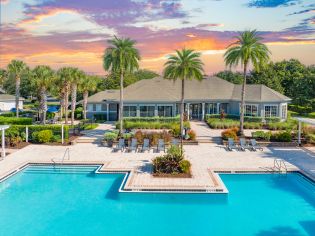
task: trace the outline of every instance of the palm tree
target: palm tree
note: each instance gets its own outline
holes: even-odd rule
[[[76,68],[70,68],[71,80],[70,79],[71,95],[71,125],[74,125],[74,115],[76,107],[77,89],[78,86],[85,75],[84,72]]]
[[[97,82],[99,78],[100,77],[94,76],[86,75],[81,82],[79,86],[79,91],[83,93],[83,118],[86,119],[87,119],[86,112],[87,114],[87,101],[89,94],[89,92],[92,92],[96,90],[97,86]]]
[[[20,93],[20,89],[21,77],[27,74],[29,70],[28,66],[22,61],[17,60],[13,60],[9,63],[11,64],[8,64],[7,69],[9,76],[15,77],[14,78],[16,83],[15,96],[15,103],[16,113],[16,117],[19,117],[19,107]]]
[[[180,79],[181,81],[181,95],[180,118],[180,127],[181,147],[181,151],[183,147],[182,135],[183,136],[184,105],[185,87],[185,80],[190,80],[194,79],[201,80],[203,79],[203,64],[200,58],[201,54],[190,49],[182,49],[182,51],[176,50],[176,55],[170,55],[167,61],[164,66],[165,66],[163,74],[164,78],[169,79],[175,80]]]
[[[109,71],[114,74],[115,73],[119,74],[120,78],[120,96],[119,113],[120,131],[121,135],[123,131],[123,85],[124,77],[125,73],[131,73],[139,69],[139,65],[140,55],[138,50],[135,47],[136,42],[128,38],[117,38],[115,35],[114,39],[108,41],[110,46],[106,49],[103,58],[103,66],[105,71]]]
[[[57,72],[57,85],[61,87],[59,87],[60,98],[61,110],[60,108],[61,118],[62,120],[62,111],[64,108],[65,114],[65,123],[68,124],[68,115],[69,97],[69,93],[71,81],[71,76],[72,69],[70,67],[66,67],[59,69]]]
[[[0,85],[2,86],[4,82],[7,78],[7,71],[3,69],[0,69]]]
[[[38,89],[38,94],[40,103],[39,106],[39,110],[41,122],[44,124],[46,123],[47,101],[47,93],[50,87],[53,82],[55,74],[53,70],[48,66],[42,65],[40,65],[35,67],[32,71],[32,82],[34,86]]]
[[[248,67],[251,63],[257,71],[264,65],[268,62],[270,53],[266,45],[261,42],[262,38],[258,36],[256,29],[252,31],[245,31],[236,36],[236,41],[229,45],[224,55],[225,64],[230,67],[239,65],[240,63],[243,68],[243,78],[244,76],[242,87],[241,97],[240,120],[240,135],[244,136],[244,117],[245,99],[245,95],[246,79]]]

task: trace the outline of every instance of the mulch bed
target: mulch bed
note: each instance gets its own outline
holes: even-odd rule
[[[172,174],[155,173],[151,174],[154,176],[152,177],[163,178],[192,178],[192,176],[191,171],[190,173],[186,173]]]

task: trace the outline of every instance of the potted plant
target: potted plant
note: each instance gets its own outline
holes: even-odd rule
[[[107,143],[108,148],[109,147],[112,147],[113,146],[113,142],[117,139],[118,135],[117,133],[113,132],[108,132],[104,134],[104,139]]]

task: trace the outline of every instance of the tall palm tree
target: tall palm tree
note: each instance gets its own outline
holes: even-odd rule
[[[87,102],[89,94],[89,92],[92,92],[96,90],[97,86],[97,82],[99,78],[99,77],[96,76],[86,75],[81,82],[79,86],[79,91],[83,93],[83,118],[86,119],[87,119],[86,112],[87,114]]]
[[[117,38],[116,35],[113,39],[108,41],[110,46],[106,49],[103,58],[103,66],[106,71],[110,71],[111,73],[115,73],[119,74],[120,78],[120,96],[119,113],[120,131],[121,135],[123,131],[123,85],[124,77],[125,73],[131,73],[139,69],[139,64],[140,56],[139,52],[135,47],[136,41],[132,40],[129,38]]]
[[[44,124],[46,123],[47,103],[47,91],[48,93],[50,87],[53,82],[55,74],[53,70],[48,66],[42,65],[40,65],[35,67],[32,71],[32,83],[38,91],[39,101],[40,101],[39,108],[40,118],[42,123]]]
[[[4,69],[0,69],[0,85],[2,86],[4,82],[7,78],[7,71]]]
[[[71,92],[71,125],[74,125],[74,115],[76,107],[77,91],[78,84],[82,83],[81,82],[81,81],[85,75],[83,71],[82,71],[77,68],[70,68],[71,78],[70,82]]]
[[[69,67],[65,67],[60,69],[57,71],[57,83],[60,87],[59,86],[61,109],[60,108],[61,114],[61,119],[62,117],[62,110],[64,110],[65,116],[65,123],[68,124],[68,115],[69,97],[69,93],[72,75],[72,73],[71,75],[72,69]]]
[[[185,85],[185,80],[190,80],[194,79],[201,80],[203,79],[203,64],[200,58],[201,54],[190,49],[183,49],[181,50],[176,50],[176,55],[170,55],[167,61],[164,66],[165,66],[163,74],[164,78],[169,79],[175,80],[180,79],[181,81],[181,93],[180,116],[180,123],[181,151],[183,147],[183,133],[184,107]]]
[[[22,61],[17,60],[13,60],[9,63],[11,64],[8,64],[7,69],[9,76],[15,77],[14,78],[16,83],[15,96],[15,103],[16,113],[16,117],[19,117],[19,109],[20,91],[21,77],[26,75],[28,73],[29,69],[27,65]]]
[[[258,36],[256,29],[251,31],[245,31],[236,36],[236,41],[229,45],[224,55],[225,64],[230,67],[239,65],[240,63],[243,68],[243,78],[244,76],[242,87],[241,97],[240,120],[240,135],[244,136],[244,121],[245,99],[245,92],[247,72],[249,65],[252,64],[257,71],[264,65],[268,62],[269,58],[270,52],[266,45],[262,43],[262,38]]]

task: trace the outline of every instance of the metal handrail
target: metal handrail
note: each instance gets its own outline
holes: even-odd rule
[[[282,159],[274,159],[274,167],[272,168],[277,169],[278,169],[279,173],[281,173],[282,167],[284,168],[284,172],[287,173],[287,167],[285,163]]]
[[[54,163],[54,167],[57,163],[56,161],[60,161],[62,162],[58,163],[62,165],[63,164],[65,159],[66,159],[66,155],[67,156],[67,160],[70,160],[70,150],[71,149],[67,148],[64,153],[63,157],[61,158],[53,158],[50,160]]]

